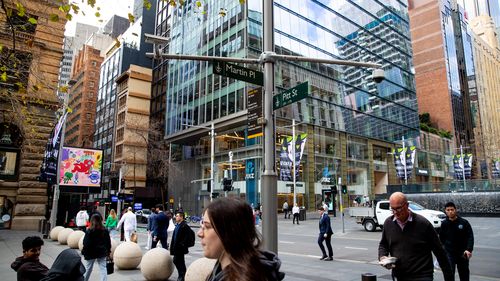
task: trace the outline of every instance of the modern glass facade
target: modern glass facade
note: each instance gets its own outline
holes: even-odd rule
[[[291,135],[291,119],[298,120],[297,133],[308,133],[307,147],[300,165],[297,189],[300,203],[311,206],[321,195],[324,200],[324,178],[341,178],[349,185],[350,195],[367,195],[379,190],[388,181],[387,148],[403,136],[407,139],[417,137],[419,133],[414,76],[412,72],[411,47],[406,1],[315,1],[276,0],[274,9],[275,51],[279,54],[376,62],[382,64],[386,74],[386,80],[378,85],[371,81],[371,70],[314,63],[278,62],[275,69],[277,92],[293,87],[308,80],[310,87],[308,98],[275,111],[277,140]],[[209,138],[194,137],[192,125],[208,126],[212,122],[224,125],[219,128],[216,140],[216,182],[220,182],[223,177],[231,175],[235,181],[235,188],[252,203],[258,203],[261,149],[261,138],[246,139],[246,92],[258,86],[213,74],[211,62],[169,60],[166,81],[166,139],[176,141],[172,154],[174,160],[181,160],[200,169],[195,170],[193,178],[209,178]],[[250,0],[241,5],[236,1],[210,1],[198,9],[190,0],[184,6],[176,7],[167,12],[170,43],[166,51],[170,53],[258,58],[262,49],[262,1]],[[278,182],[278,193],[290,194],[290,186],[285,182]],[[227,151],[233,151],[237,160],[231,167],[227,157]],[[163,35],[162,23],[157,20],[157,35]],[[215,7],[225,7],[223,14]],[[258,68],[258,65],[243,65],[250,68]],[[165,10],[158,8],[157,17]],[[381,165],[374,167],[374,161]]]

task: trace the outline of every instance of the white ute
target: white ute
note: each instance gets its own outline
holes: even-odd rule
[[[363,225],[366,231],[375,231],[377,227],[382,228],[384,223],[386,219],[392,215],[389,202],[388,200],[383,200],[376,203],[375,207],[353,207],[349,208],[349,215],[356,218],[357,223]],[[444,213],[440,211],[426,209],[422,206],[414,202],[409,201],[409,207],[411,210],[413,212],[423,216],[437,229],[441,227],[441,223],[447,217]]]

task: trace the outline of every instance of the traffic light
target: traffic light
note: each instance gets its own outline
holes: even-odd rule
[[[122,190],[126,188],[125,181],[125,179],[121,179],[121,188]]]
[[[224,178],[223,181],[223,191],[231,191],[233,190],[232,181],[233,183],[232,179]]]
[[[347,186],[346,185],[342,185],[341,188],[342,188],[342,192],[343,194],[347,194]]]
[[[210,179],[207,183],[207,191],[210,192],[211,192],[211,181]]]
[[[338,186],[334,185],[332,186],[331,187],[331,193],[334,195],[336,195],[338,191],[337,188],[337,187]]]

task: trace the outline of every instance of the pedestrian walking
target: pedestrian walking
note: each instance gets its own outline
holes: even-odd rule
[[[145,249],[152,249],[153,234],[154,228],[156,225],[155,219],[157,215],[156,205],[151,208],[151,213],[149,217],[148,218],[147,233],[148,231],[148,240]]]
[[[299,223],[299,216],[300,210],[297,204],[298,203],[295,203],[293,208],[292,209],[293,219],[293,223],[294,225],[296,220],[298,225]]]
[[[285,274],[279,271],[281,263],[280,259],[273,253],[260,250],[261,240],[253,223],[253,211],[249,204],[240,199],[228,198],[221,198],[212,202],[206,209],[203,214],[203,219],[197,236],[200,238],[204,256],[208,258],[217,260],[212,272],[206,280],[209,281],[235,280],[250,281],[268,281],[283,280]]]
[[[16,258],[14,262],[10,265],[12,269],[17,272],[17,281],[37,281],[41,279],[46,276],[49,269],[43,264],[39,261],[39,257],[41,252],[41,248],[44,244],[44,241],[40,237],[36,236],[29,236],[22,241],[23,255]]]
[[[109,214],[106,220],[105,224],[106,228],[112,237],[116,232],[116,228],[118,223],[118,219],[116,213],[114,209],[111,209]]]
[[[284,218],[287,219],[287,215],[289,218],[288,209],[289,207],[287,202],[286,200],[283,204],[283,207],[282,207],[284,214]]]
[[[88,281],[93,269],[94,262],[98,263],[100,274],[100,281],[107,281],[107,275],[106,260],[111,252],[111,242],[109,233],[102,223],[102,216],[95,214],[91,217],[91,224],[84,237],[83,244],[82,254],[85,260],[85,268],[86,270],[84,280]]]
[[[177,281],[183,281],[186,273],[185,256],[188,252],[189,242],[191,236],[194,236],[194,234],[189,226],[185,221],[185,216],[184,212],[178,211],[175,216],[176,224],[172,237],[170,248],[170,254],[174,256],[173,258],[173,262],[178,272],[178,277]]]
[[[457,215],[457,210],[455,205],[452,201],[445,204],[445,211],[447,216],[446,220],[442,222],[441,228],[439,234],[440,239],[444,246],[452,269],[453,275],[455,275],[455,268],[459,269],[458,270],[460,281],[470,281],[469,261],[472,256],[472,253],[474,245],[474,237],[472,228],[469,222],[465,219]]]
[[[155,217],[155,226],[153,229],[152,235],[153,239],[152,240],[152,244],[151,248],[155,248],[158,242],[160,241],[163,248],[168,249],[168,242],[167,244],[168,235],[169,217],[165,214],[163,206],[160,204],[161,205],[157,205],[156,209],[158,213]]]
[[[120,230],[117,225],[117,230],[119,229],[120,233],[120,241],[125,241],[125,234],[123,226]],[[124,208],[120,215],[120,221],[123,216],[123,215],[128,212],[128,208],[126,208],[128,207]]]
[[[319,259],[329,261],[333,260],[333,251],[331,243],[331,236],[333,235],[333,231],[332,231],[330,218],[328,215],[328,211],[322,206],[318,207],[318,211],[320,215],[319,224],[319,229],[318,244],[322,252],[322,257]],[[323,244],[324,240],[328,250],[328,257]]]
[[[65,249],[58,255],[52,266],[48,272],[47,276],[40,281],[84,281],[84,273],[87,271],[82,263],[80,254],[74,249]]]
[[[132,233],[137,231],[137,224],[136,215],[132,212],[132,208],[128,206],[127,212],[123,215],[118,224],[117,228],[121,228],[123,224],[124,235],[125,241],[129,242],[130,240],[131,242],[131,237]]]
[[[82,206],[81,206],[79,211],[76,216],[76,224],[79,230],[86,231],[87,223],[89,219],[89,216],[86,210],[86,207]]]
[[[406,196],[400,192],[395,192],[389,197],[390,205],[393,215],[387,218],[383,225],[382,237],[379,244],[378,255],[381,265],[392,270],[392,275],[399,281],[410,281],[433,280],[434,267],[433,263],[432,252],[436,256],[444,276],[444,281],[452,281],[454,278],[446,253],[432,224],[424,217],[412,212],[408,207],[408,202]],[[396,262],[389,262],[388,256],[396,258]]]

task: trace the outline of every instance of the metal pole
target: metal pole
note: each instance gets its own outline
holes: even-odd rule
[[[118,194],[117,207],[116,214],[117,212],[117,217],[120,218],[120,216],[122,208],[121,203],[121,198],[120,200],[119,195],[121,192],[121,184],[123,175],[122,172],[122,166],[120,166],[119,172],[118,189]]]
[[[293,195],[293,201],[294,205],[297,203],[296,198],[296,146],[295,137],[296,139],[295,132],[295,119],[292,119],[292,142],[293,166],[293,186],[294,190]]]
[[[402,144],[403,152],[402,150],[404,157],[404,164],[403,162],[404,168],[404,175],[405,185],[407,185],[407,169],[406,162],[407,164],[406,157],[407,155],[405,149],[405,143],[404,136],[402,136]]]
[[[275,168],[275,142],[274,138],[275,131],[273,113],[274,75],[274,62],[271,58],[264,61],[264,110],[263,114],[264,118],[263,151],[264,158],[263,171],[261,178],[262,186],[261,190],[262,194],[263,214],[262,230],[264,249],[277,253],[277,176]],[[270,0],[263,0],[263,52],[274,52],[273,15],[273,7],[274,1]]]
[[[343,206],[343,199],[341,183],[341,177],[339,177],[338,180],[338,186],[340,187],[339,198],[339,204],[341,216],[342,224],[342,233],[345,233],[344,213]]]
[[[233,183],[232,178],[232,166],[233,156],[233,152],[231,151],[230,150],[228,154],[229,158],[230,167],[229,174],[229,179],[231,180],[231,184]],[[227,197],[228,192],[226,191],[225,193],[225,197]]]
[[[213,199],[212,196],[214,188],[214,164],[215,144],[215,129],[213,121],[211,124],[211,129],[210,133],[211,139],[211,155],[210,160],[211,158],[210,165],[210,182],[211,186],[210,191],[210,201],[214,200]]]
[[[461,143],[460,148],[461,155],[462,171],[463,181],[464,187],[464,191],[466,191],[466,187],[465,174],[465,164],[463,152],[463,147]]]

